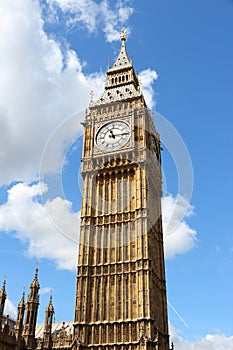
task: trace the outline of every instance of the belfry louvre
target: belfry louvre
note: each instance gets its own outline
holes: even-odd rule
[[[160,137],[156,129],[151,112],[147,107],[134,67],[126,52],[126,36],[123,28],[121,35],[121,47],[117,59],[107,71],[105,89],[101,97],[96,101],[91,100],[83,123],[84,131],[82,162],[83,185],[81,219],[74,322],[57,326],[53,322],[53,313],[52,296],[46,311],[45,323],[43,327],[36,326],[36,318],[38,307],[39,293],[38,270],[32,283],[28,300],[24,302],[24,295],[19,305],[15,331],[9,329],[6,321],[0,332],[0,349],[48,349],[133,350],[169,350],[168,322],[161,209],[162,186]],[[5,282],[0,295],[1,310],[4,310]]]

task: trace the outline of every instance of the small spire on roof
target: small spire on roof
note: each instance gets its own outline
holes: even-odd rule
[[[50,304],[52,304],[52,287],[50,290]]]
[[[36,264],[36,268],[35,275],[35,279],[39,278],[38,277],[38,264],[39,264],[37,259]]]
[[[6,282],[6,274],[4,274],[4,277],[3,286],[5,290]]]
[[[22,296],[18,306],[20,306],[24,305],[25,301],[25,285],[23,288]]]
[[[6,295],[6,276],[4,273],[4,278],[2,288],[0,292],[1,292]]]

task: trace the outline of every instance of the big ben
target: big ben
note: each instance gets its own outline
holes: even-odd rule
[[[164,260],[161,203],[162,190],[160,138],[153,120],[153,116],[147,106],[135,71],[126,51],[126,36],[123,28],[121,35],[121,47],[117,59],[107,71],[105,89],[101,97],[96,101],[91,101],[84,122],[84,133],[82,163],[83,188],[79,247],[74,328],[74,335],[83,349],[129,350],[150,349],[169,350],[169,344],[166,289]]]

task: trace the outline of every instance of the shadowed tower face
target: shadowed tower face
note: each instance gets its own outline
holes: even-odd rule
[[[89,111],[84,122],[84,134],[82,164],[83,190],[76,298],[74,331],[82,347],[94,349],[152,349],[169,350],[169,344],[163,242],[161,211],[161,171],[160,140],[153,121],[153,117],[146,105],[132,62],[128,58],[125,46],[126,39],[124,30],[122,30],[120,52],[114,64],[107,71],[105,90],[102,96],[96,101],[90,101]]]

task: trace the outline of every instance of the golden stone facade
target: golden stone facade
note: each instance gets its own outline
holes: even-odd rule
[[[18,328],[27,349],[75,349],[79,348],[94,350],[169,350],[168,323],[161,209],[161,201],[162,189],[160,139],[153,121],[153,116],[147,107],[132,62],[128,58],[125,46],[125,33],[123,29],[121,37],[122,44],[119,54],[114,64],[107,72],[105,91],[97,101],[91,101],[84,122],[84,133],[82,163],[83,188],[78,262],[75,316],[72,333],[68,334],[63,326],[55,336],[53,330],[52,317],[54,312],[51,299],[46,312],[46,318],[41,337],[36,339],[34,323],[38,307],[34,289],[32,299],[27,305],[26,318],[34,329],[30,330],[18,320]],[[34,288],[38,288],[37,273],[34,280]],[[12,347],[12,349],[25,349],[22,347]]]

